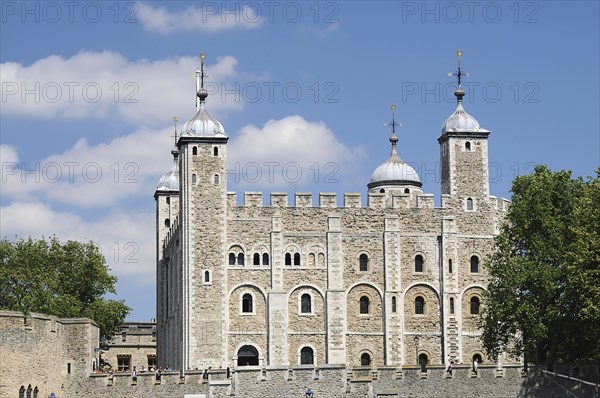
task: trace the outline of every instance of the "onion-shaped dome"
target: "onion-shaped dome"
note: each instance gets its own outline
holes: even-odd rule
[[[179,191],[179,173],[178,152],[177,147],[171,151],[174,156],[174,160],[173,165],[170,170],[161,177],[157,186],[156,191]]]
[[[208,95],[204,89],[200,89],[197,95],[200,99],[198,110],[194,116],[183,125],[181,136],[183,137],[187,136],[204,137],[225,136],[225,132],[222,124],[210,115],[206,109],[205,102],[206,98]]]
[[[462,102],[462,97],[465,95],[461,88],[454,92],[458,100],[456,109],[452,115],[446,120],[442,127],[442,134],[449,132],[488,132],[488,130],[482,129],[476,119],[464,110]]]
[[[376,168],[371,177],[368,187],[370,189],[381,186],[400,185],[411,185],[421,187],[422,184],[416,171],[412,167],[401,160],[397,152],[396,145],[398,138],[394,133],[389,139],[392,144],[392,150],[390,156],[386,161]]]

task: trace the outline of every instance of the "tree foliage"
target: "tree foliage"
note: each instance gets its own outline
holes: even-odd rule
[[[123,301],[109,300],[102,297],[107,293],[115,293],[116,277],[110,275],[105,259],[100,250],[93,242],[83,243],[71,241],[62,244],[55,236],[48,240],[44,239],[36,240],[31,239],[12,241],[6,239],[0,240],[0,308],[25,312],[40,312],[61,317],[90,317],[100,326],[100,334],[109,338],[119,327],[130,310]]]
[[[505,350],[515,355],[525,355],[526,360],[547,363],[549,368],[557,361],[600,360],[600,249],[600,168],[595,177],[585,181],[581,178],[573,179],[568,171],[551,172],[546,166],[537,166],[532,174],[516,178],[512,185],[513,199],[500,233],[495,242],[495,251],[488,265],[491,278],[486,295],[486,308],[483,318],[483,344],[491,358]]]

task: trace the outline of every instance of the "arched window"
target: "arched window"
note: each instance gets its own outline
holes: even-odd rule
[[[220,180],[219,176],[220,175],[216,174],[214,176],[214,184],[219,184]]]
[[[369,304],[370,306],[369,298],[366,296],[361,296],[359,302],[360,310],[360,314],[369,314]]]
[[[215,157],[218,156],[219,152],[218,147],[214,147],[213,152],[213,154]]]
[[[470,260],[470,265],[471,273],[478,273],[479,271],[479,259],[477,256],[473,255]]]
[[[269,265],[269,255],[268,253],[264,253],[262,257],[263,263],[263,265]]]
[[[196,184],[197,180],[196,174],[192,174],[192,184]]]
[[[317,259],[318,257],[318,266],[322,267],[325,266],[325,255],[323,253],[319,253]]]
[[[395,296],[393,296],[391,301],[392,307],[392,312],[395,313],[396,313],[397,309],[397,301]]]
[[[385,193],[385,190],[384,189],[380,189],[380,193]]]
[[[301,297],[301,313],[306,314],[312,313],[312,309],[311,296],[308,294],[303,294]]]
[[[368,256],[364,253],[359,256],[359,271],[365,272],[368,271]]]
[[[205,271],[204,274],[204,282],[210,282],[210,273],[209,271]]]
[[[415,272],[419,272],[419,273],[423,272],[423,258],[421,255],[417,255],[415,258]]]
[[[421,371],[421,372],[425,372],[427,371],[426,367],[428,363],[428,357],[426,354],[422,353],[423,354],[420,354],[418,358]]]
[[[360,358],[361,364],[361,366],[370,366],[371,362],[371,358],[369,354],[367,353],[363,353]]]
[[[235,261],[236,257],[234,253],[229,253],[229,265],[235,265]]]
[[[470,302],[470,312],[472,315],[476,315],[479,314],[480,310],[480,301],[478,297],[471,297]]]
[[[198,154],[198,150],[196,146],[195,145],[192,149],[192,153],[193,155],[197,155]]]
[[[469,198],[466,199],[466,206],[467,210],[473,210],[474,208],[473,203],[473,199],[469,197]]]
[[[448,272],[451,273],[453,272],[452,261],[452,259],[449,259],[448,262]]]
[[[26,387],[22,386],[21,387],[19,390],[19,398],[25,398],[25,388]]]
[[[242,312],[245,313],[252,313],[253,311],[253,299],[251,294],[247,293],[243,295],[242,300]]]
[[[472,359],[474,363],[476,359],[479,365],[480,364],[483,362],[482,356],[479,354],[474,354]]]
[[[290,265],[292,264],[291,259],[291,255],[290,253],[286,253],[285,256],[285,265]]]
[[[315,265],[315,254],[313,253],[309,253],[308,260],[308,266],[310,267],[314,267]]]
[[[300,363],[303,364],[314,364],[314,353],[312,348],[310,347],[303,347],[301,350],[301,359]]]
[[[425,306],[425,301],[423,297],[419,296],[415,298],[415,314],[424,314]]]
[[[243,266],[244,264],[244,253],[238,253],[237,261],[238,265]]]
[[[260,255],[259,253],[255,253],[253,256],[253,265],[260,265]]]
[[[299,253],[295,253],[294,256],[294,265],[295,265],[299,266],[300,264],[300,255]]]
[[[450,298],[449,300],[449,304],[450,308],[449,307],[450,313],[450,314],[454,314],[455,310],[454,305],[454,298]]]
[[[465,144],[465,149],[467,150],[471,150],[471,144],[468,140]]]
[[[407,188],[405,188],[404,191],[405,194],[409,194],[410,192],[411,191]]]
[[[164,225],[167,227],[171,226],[170,225],[170,221],[169,218],[166,218],[164,221]]]
[[[245,345],[240,348],[237,353],[238,359],[237,366],[255,366],[259,365],[259,357],[257,349],[253,346],[249,345]]]

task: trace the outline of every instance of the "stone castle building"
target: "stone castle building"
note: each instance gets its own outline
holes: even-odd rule
[[[223,125],[208,113],[203,66],[197,73],[197,113],[184,124],[173,151],[174,167],[161,178],[155,193],[157,246],[157,358],[159,366],[171,365],[181,369],[223,368],[249,365],[280,366],[343,364],[349,367],[374,367],[424,364],[471,363],[474,358],[489,363],[482,349],[478,321],[488,277],[482,263],[492,250],[494,238],[509,202],[490,195],[488,176],[488,131],[463,109],[459,54],[457,107],[444,123],[439,137],[441,170],[441,207],[435,207],[433,194],[424,193],[417,172],[398,157],[396,123],[392,121],[391,154],[371,175],[365,206],[360,193],[344,193],[341,206],[335,193],[320,193],[316,204],[310,193],[296,193],[291,204],[286,193],[270,193],[270,205],[264,205],[262,192],[244,192],[243,205],[237,205],[237,193],[227,191],[227,136]]]

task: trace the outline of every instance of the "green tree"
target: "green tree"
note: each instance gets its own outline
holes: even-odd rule
[[[101,336],[110,337],[116,332],[131,309],[122,301],[109,300],[102,297],[107,293],[115,293],[116,277],[109,274],[109,269],[99,248],[92,242],[84,243],[69,241],[63,244],[55,237],[50,239],[9,241],[6,238],[0,241],[0,308],[25,312],[40,312],[63,317],[89,317],[99,325]]]
[[[495,250],[488,265],[491,278],[486,295],[486,309],[482,319],[484,348],[493,359],[503,350],[516,355],[525,355],[525,361],[546,362],[550,369],[557,360],[574,361],[599,358],[600,284],[599,254],[600,242],[600,193],[598,176],[588,181],[573,179],[568,171],[551,172],[546,166],[537,166],[532,174],[516,178],[512,185],[513,199],[501,231],[495,242]]]

